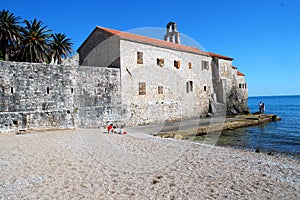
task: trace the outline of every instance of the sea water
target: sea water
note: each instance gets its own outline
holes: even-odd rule
[[[238,129],[229,131],[223,131],[216,144],[216,145],[253,150],[257,150],[258,149],[263,152],[267,152],[278,153],[296,156],[298,158],[300,158],[300,96],[277,96],[255,97],[249,97],[248,103],[251,113],[258,112],[258,106],[260,102],[265,103],[265,114],[276,114],[282,119],[279,121],[248,127]],[[202,142],[201,138],[197,138],[193,141]]]

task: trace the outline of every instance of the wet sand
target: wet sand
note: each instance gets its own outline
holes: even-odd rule
[[[286,157],[274,156],[269,156],[265,154],[227,148],[196,144],[191,142],[160,138],[141,133],[136,129],[129,131],[128,135],[105,134],[103,130],[74,130],[34,132],[18,135],[0,133],[0,199],[300,199],[300,161]]]

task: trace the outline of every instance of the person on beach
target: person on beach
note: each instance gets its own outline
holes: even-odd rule
[[[114,133],[114,131],[113,124],[111,124],[107,127],[108,133]]]
[[[125,131],[124,130],[124,125],[121,125],[121,126],[118,133],[124,135],[128,133]]]
[[[122,124],[119,129],[118,134],[124,134],[123,128],[124,128]]]

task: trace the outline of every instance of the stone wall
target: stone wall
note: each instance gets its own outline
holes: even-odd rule
[[[57,128],[97,128],[105,126],[110,122],[132,126],[170,121],[207,115],[212,102],[220,104],[222,109],[226,107],[227,114],[243,113],[247,108],[247,90],[244,76],[237,76],[237,69],[232,69],[232,62],[220,59],[214,60],[210,57],[124,40],[120,40],[120,66],[108,67],[55,65],[0,61],[0,131]],[[143,63],[137,63],[137,52],[143,52]],[[145,94],[139,94],[140,83],[145,84]],[[157,59],[164,59],[163,65],[157,63]],[[179,66],[175,66],[174,61],[180,62]],[[244,84],[243,88],[239,88],[239,84]],[[97,60],[95,54],[93,60]],[[203,64],[203,60],[209,65]]]
[[[71,91],[73,87],[71,80],[74,68],[57,65],[38,64],[14,62],[8,62],[0,61],[0,129],[5,130],[13,129],[17,127],[21,129],[44,128],[67,128],[74,127],[73,117],[71,113],[73,106],[72,95],[73,95]]]
[[[210,66],[206,69],[202,69],[202,61],[211,62],[211,57],[159,47],[152,45],[133,42],[125,40],[121,40],[120,49],[121,54],[120,58],[121,62],[121,73],[122,103],[127,111],[125,117],[130,125],[138,125],[156,123],[160,123],[169,120],[179,120],[183,118],[187,118],[203,116],[207,114],[209,107],[209,97],[212,92],[212,79]],[[145,94],[139,95],[139,83],[145,83]],[[143,63],[137,63],[137,52],[143,53]],[[187,83],[192,81],[192,91],[187,92]],[[180,65],[177,69],[174,65],[175,60],[180,62]],[[163,65],[157,64],[157,59],[163,59]],[[158,93],[158,87],[162,87],[162,93]]]
[[[112,68],[84,66],[80,66],[78,69],[76,78],[77,86],[75,90],[74,103],[74,111],[78,116],[76,123],[79,127],[92,128],[98,128],[105,125],[110,122],[119,123],[123,123],[122,115],[125,111],[122,109],[121,102],[120,74],[120,68]]]
[[[214,91],[214,95],[213,95],[215,103],[219,103],[223,104],[224,110],[223,115],[233,115],[247,113],[248,111],[248,101],[247,103],[248,96],[248,92],[246,84],[245,77],[238,74],[238,69],[232,66],[232,61],[223,59],[213,58],[212,62],[212,66],[213,70],[212,71]]]
[[[83,66],[94,66],[98,67],[109,66],[120,66],[120,40],[119,36],[115,35],[113,35],[101,29],[96,27],[94,30],[85,42],[80,46],[78,50],[79,56],[79,64]]]
[[[230,115],[243,114],[248,112],[248,91],[246,86],[245,77],[240,75],[238,75],[238,70],[234,67],[232,66],[232,62],[230,61],[220,60],[219,65],[220,72],[222,81],[222,87],[224,91],[226,107],[226,115]]]
[[[119,68],[86,67],[40,64],[16,62],[10,62],[0,61],[0,131],[40,129],[67,128],[74,128],[78,127],[85,128],[93,128],[102,126],[111,121],[120,122],[122,113],[120,91],[120,72]]]

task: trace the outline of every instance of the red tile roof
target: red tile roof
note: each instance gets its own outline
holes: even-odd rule
[[[237,70],[237,75],[240,76],[246,76],[244,74],[238,71]]]
[[[184,51],[197,54],[204,55],[212,57],[217,57],[223,59],[229,60],[233,60],[233,58],[209,52],[202,51],[195,47],[187,46],[180,44],[170,42],[153,38],[139,35],[131,33],[125,32],[120,31],[102,27],[98,26],[95,28],[103,30],[110,33],[114,35],[118,35],[120,38],[125,39],[132,41],[139,42],[152,45],[156,45],[162,47],[178,50]]]
[[[227,60],[233,60],[234,58],[229,57],[214,53],[210,52],[206,52],[212,57],[215,57]]]

